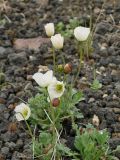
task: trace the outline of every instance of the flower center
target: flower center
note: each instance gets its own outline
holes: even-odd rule
[[[63,85],[61,84],[57,84],[55,89],[56,89],[57,92],[62,92],[63,88]]]
[[[24,109],[22,113],[22,114],[24,118],[27,117],[28,114],[28,110],[26,109]]]

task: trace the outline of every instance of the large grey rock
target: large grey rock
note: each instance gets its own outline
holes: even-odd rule
[[[22,139],[18,139],[16,143],[16,147],[17,149],[22,148],[24,144]]]
[[[7,48],[3,47],[0,46],[0,59],[6,59],[9,54],[13,53],[13,50],[11,48]]]
[[[12,134],[9,132],[5,132],[7,133],[1,134],[1,140],[3,140],[5,142],[12,142],[10,141],[15,142],[16,142],[16,141],[18,137],[16,133],[12,133]]]
[[[12,142],[6,142],[5,145],[7,147],[11,150],[13,151],[16,147],[16,144]]]
[[[4,47],[0,47],[0,57],[1,59],[5,57],[5,53],[6,49]]]
[[[8,155],[9,151],[9,148],[8,147],[4,147],[1,149],[1,153],[5,155]]]
[[[101,22],[97,24],[96,29],[96,33],[98,33],[102,35],[106,34],[107,32],[111,32],[113,28],[112,25],[106,22]]]
[[[11,65],[24,66],[27,62],[27,56],[25,52],[21,52],[19,53],[15,54],[17,53],[15,53],[8,55],[8,58]]]
[[[2,113],[6,108],[4,104],[0,104],[0,113]]]

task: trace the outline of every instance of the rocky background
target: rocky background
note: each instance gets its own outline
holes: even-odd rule
[[[41,69],[41,65],[52,67],[52,57],[49,49],[51,45],[46,37],[44,29],[44,25],[49,22],[53,22],[56,24],[61,21],[65,24],[67,24],[70,18],[78,17],[83,24],[88,24],[91,15],[92,15],[94,24],[96,23],[96,31],[94,35],[94,41],[93,45],[94,49],[90,62],[86,64],[85,68],[81,71],[77,86],[79,89],[83,89],[86,96],[86,99],[78,105],[85,117],[83,121],[85,123],[92,122],[92,118],[95,113],[98,116],[100,121],[99,129],[107,128],[111,136],[110,143],[110,147],[113,149],[120,144],[120,0],[109,0],[105,2],[102,0],[48,0],[10,0],[4,2],[0,0],[0,160],[18,160],[33,159],[30,157],[31,151],[29,146],[30,142],[30,139],[27,133],[24,129],[25,127],[24,123],[18,123],[15,119],[13,110],[16,104],[17,104],[22,100],[26,101],[37,92],[35,88],[36,84],[32,79],[32,74]],[[67,62],[72,62],[75,69],[77,62],[77,52],[71,38],[65,42],[65,46],[62,53],[65,57]],[[87,87],[93,79],[92,69],[89,64],[94,60],[96,64],[97,77],[103,86],[99,91],[95,92]],[[120,158],[120,153],[116,153],[116,157]],[[68,141],[73,137],[69,134]],[[101,15],[97,21],[96,20],[101,11]],[[34,39],[28,39],[29,38],[36,38]],[[60,59],[58,63],[61,63]]]

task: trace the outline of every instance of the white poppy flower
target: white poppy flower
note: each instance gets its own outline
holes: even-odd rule
[[[64,92],[65,88],[65,86],[63,82],[58,81],[51,83],[48,87],[48,91],[50,99],[53,100],[54,98],[58,98],[62,96]]]
[[[53,45],[55,49],[62,49],[63,47],[64,39],[65,38],[60,35],[62,34],[57,34],[51,37],[52,46]]]
[[[90,28],[82,27],[76,27],[74,30],[74,34],[75,38],[79,41],[86,41],[90,33]]]
[[[53,71],[51,69],[49,72],[48,70],[45,74],[41,73],[38,72],[33,75],[33,79],[37,82],[39,86],[43,87],[47,87],[48,85],[54,81],[56,81],[56,79],[53,75]]]
[[[21,104],[16,106],[14,110],[16,113],[16,119],[19,121],[26,120],[30,117],[31,113],[31,110],[30,109],[26,104],[22,103]]]
[[[54,23],[47,23],[45,26],[45,30],[48,37],[49,37],[53,36],[55,31],[54,27]]]

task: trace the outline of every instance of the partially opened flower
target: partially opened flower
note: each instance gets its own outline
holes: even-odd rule
[[[65,38],[60,35],[62,34],[57,34],[51,37],[52,46],[53,45],[55,49],[62,49],[63,47],[64,39]]]
[[[65,88],[65,87],[64,83],[59,81],[56,81],[52,83],[48,86],[48,91],[50,99],[53,100],[54,98],[58,98],[62,96],[64,92]]]
[[[86,41],[90,33],[90,28],[82,27],[76,27],[74,30],[74,34],[75,38],[79,41]]]
[[[16,106],[14,110],[16,113],[16,118],[18,121],[27,120],[30,116],[31,115],[31,111],[29,107],[30,106],[25,105],[27,104],[22,103],[21,104]]]
[[[48,37],[49,37],[53,36],[55,31],[54,27],[54,23],[47,23],[45,26],[45,30]]]
[[[33,79],[37,82],[39,86],[44,87],[46,87],[54,81],[56,81],[56,79],[53,75],[53,71],[51,69],[49,72],[48,70],[45,74],[38,72],[33,75]]]

